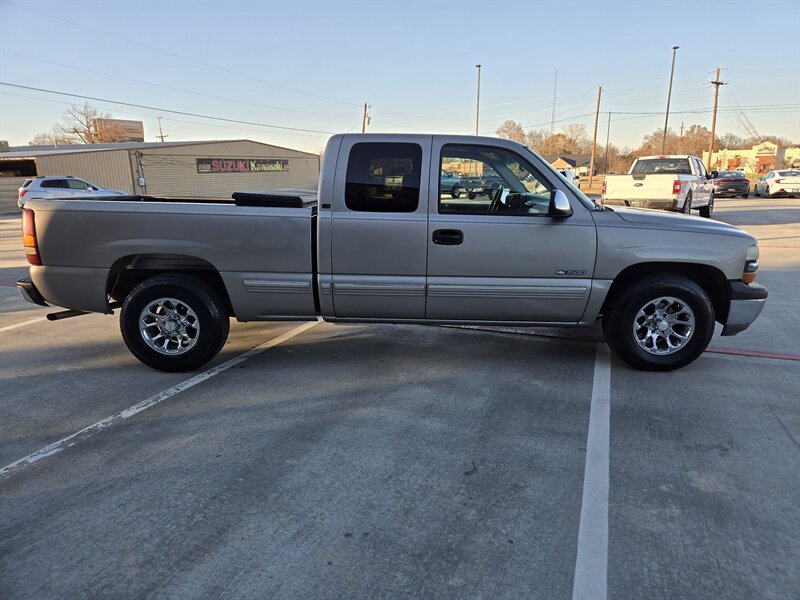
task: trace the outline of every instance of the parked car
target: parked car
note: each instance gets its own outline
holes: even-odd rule
[[[732,171],[724,171],[716,172],[712,171],[714,197],[738,197],[747,198],[749,194],[750,183],[743,172],[736,170]]]
[[[71,176],[39,176],[30,179],[26,179],[18,190],[18,205],[21,209],[27,200],[33,198],[72,198],[89,195],[96,196],[126,196],[126,192],[101,187],[86,180]]]
[[[754,195],[759,196],[771,197],[780,196],[800,196],[800,170],[791,169],[789,170],[772,170],[762,177],[759,177],[755,184]]]
[[[648,156],[637,158],[632,165],[627,175],[608,175],[604,181],[602,194],[603,204],[650,208],[659,208],[688,214],[693,210],[699,210],[700,216],[710,217],[713,211],[714,198],[713,185],[703,163],[698,157],[689,155],[673,155],[669,156]]]
[[[449,192],[452,198],[459,198],[462,190],[464,189],[462,178],[448,171],[441,170],[440,177],[440,187],[441,191],[446,193]]]
[[[133,355],[148,366],[168,372],[201,368],[219,352],[228,336],[230,316],[242,321],[322,319],[338,323],[493,324],[570,327],[594,324],[600,317],[609,347],[635,368],[672,371],[693,362],[708,346],[718,321],[725,336],[744,331],[762,311],[768,290],[755,283],[759,250],[755,237],[722,222],[621,207],[613,210],[597,204],[565,181],[540,155],[512,140],[453,135],[349,134],[331,136],[325,151],[317,194],[284,191],[267,194],[234,194],[234,202],[132,197],[115,200],[30,199],[23,211],[23,240],[31,274],[16,285],[30,302],[70,309],[47,316],[52,320],[93,312],[110,314],[119,307],[122,336]],[[467,161],[481,162],[499,181],[493,195],[471,200],[440,193],[438,177],[429,165]]]
[[[503,183],[503,179],[492,169],[486,169],[480,178],[470,180],[470,186],[468,189],[468,196],[471,200],[482,195],[491,197]]]
[[[571,183],[580,189],[580,178],[575,172],[570,169],[562,169],[558,171]]]

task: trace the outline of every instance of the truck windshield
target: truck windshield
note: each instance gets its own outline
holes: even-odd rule
[[[642,174],[691,174],[691,170],[688,158],[658,158],[656,159],[639,159],[634,165],[631,171],[631,175]]]

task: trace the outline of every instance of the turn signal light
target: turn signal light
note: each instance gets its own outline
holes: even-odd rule
[[[22,236],[23,244],[27,259],[29,264],[38,266],[42,265],[41,259],[39,255],[38,243],[36,235],[34,212],[29,209],[22,209]]]

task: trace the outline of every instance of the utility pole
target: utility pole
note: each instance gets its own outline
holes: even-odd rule
[[[554,126],[556,107],[557,92],[557,88],[558,70],[556,70],[555,75],[554,87],[552,107],[551,120],[550,134],[553,135],[554,133]]]
[[[715,86],[714,103],[712,121],[712,127],[710,135],[708,160],[707,161],[707,171],[710,172],[711,168],[713,148],[715,136],[715,132],[717,112],[718,102],[719,87],[726,84],[726,82],[720,81],[720,68],[717,66],[715,79],[710,83]]]
[[[166,137],[170,137],[167,135],[163,134],[163,132],[161,122],[162,117],[158,115],[157,120],[158,118],[159,135],[156,137],[159,137],[162,143],[164,143]]]
[[[609,152],[610,136],[611,115],[611,111],[608,112],[607,136],[605,152],[605,163],[604,176],[608,175]]]
[[[476,65],[477,71],[477,90],[476,113],[476,118],[475,135],[478,136],[479,134],[479,124],[480,104],[481,70],[481,63]]]
[[[668,122],[671,97],[674,74],[676,54],[676,50],[679,49],[679,46],[673,46],[672,63],[668,95],[664,129],[663,133],[661,149],[661,154],[664,155],[668,128]]]
[[[599,110],[602,92],[602,86],[598,85],[598,94],[595,117],[593,139],[592,149],[590,162],[589,185],[591,189],[594,175],[594,168],[596,145],[599,114]]]
[[[679,154],[681,153],[682,145],[682,140],[684,127],[684,123],[685,122],[681,121],[680,128],[680,132],[678,146],[677,153]]]
[[[361,131],[362,134],[365,133],[366,127],[369,123],[371,119],[368,114],[368,103],[365,102],[363,106],[362,124]]]

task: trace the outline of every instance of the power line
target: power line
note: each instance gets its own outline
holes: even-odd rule
[[[199,92],[162,84],[94,70],[83,67],[74,66],[5,50],[2,53],[57,66],[117,79],[190,94],[198,96],[228,101],[275,110],[336,117],[350,118],[350,115],[304,110],[252,102],[240,99]]]
[[[288,90],[298,93],[345,104],[352,105],[356,103],[326,96],[288,86],[222,67],[153,46],[146,44],[142,42],[121,36],[77,22],[50,14],[36,9],[26,4],[20,4],[16,2],[7,2],[44,16],[76,26],[93,32],[136,45],[189,62],[219,71]]]
[[[214,120],[283,130],[325,134],[332,134],[335,132],[283,126],[219,117],[144,105],[83,95],[16,84],[0,81],[0,85],[76,98],[138,108],[155,111]]]

